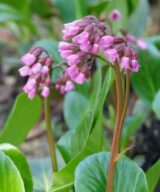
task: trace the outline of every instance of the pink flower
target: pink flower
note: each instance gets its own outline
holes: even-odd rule
[[[42,67],[43,66],[39,63],[35,63],[37,64],[33,65],[32,69],[31,69],[33,74],[36,74],[40,72]]]
[[[67,57],[68,64],[69,66],[78,64],[79,63],[81,59],[79,54],[73,54]]]
[[[41,72],[43,75],[47,75],[49,72],[49,68],[47,66],[43,66],[41,70]]]
[[[35,55],[28,53],[26,54],[21,57],[21,61],[25,64],[28,65],[32,65],[36,60],[36,59]]]
[[[101,38],[100,45],[101,50],[103,50],[111,46],[114,42],[114,37],[110,36],[105,36]]]
[[[36,94],[36,89],[32,89],[28,94],[28,98],[32,100],[34,98]]]
[[[130,58],[129,60],[129,58],[124,56],[124,58],[123,56],[120,64],[122,69],[127,70],[125,69],[129,69]]]
[[[146,43],[143,39],[139,39],[137,40],[137,44],[142,50],[146,50],[148,47]]]
[[[78,73],[78,69],[76,65],[73,65],[68,68],[66,70],[67,75],[73,80],[75,79],[79,72]]]
[[[89,33],[85,31],[80,34],[76,36],[71,40],[75,43],[77,43],[82,44],[86,42],[87,40],[88,42],[89,34]]]
[[[114,63],[116,60],[118,56],[118,54],[116,50],[114,49],[108,49],[104,51],[104,53],[108,58],[111,63]]]
[[[49,88],[50,87],[44,86],[42,90],[41,95],[44,97],[48,97],[50,92]]]
[[[70,50],[72,47],[73,46],[69,43],[62,41],[63,42],[59,42],[58,49],[59,47],[59,52],[67,50]]]
[[[66,51],[62,51],[61,54],[60,54],[63,59],[66,59],[73,54],[73,51],[71,50],[64,50]]]
[[[131,63],[131,70],[134,72],[138,72],[139,68],[139,64],[137,60],[132,60]]]
[[[72,81],[67,81],[65,86],[65,90],[66,92],[70,91],[74,89],[74,83],[73,85]]]
[[[20,74],[22,77],[27,76],[30,74],[30,68],[28,66],[24,66],[22,67],[18,70]]]
[[[74,80],[75,82],[79,84],[83,84],[86,80],[85,75],[83,73],[79,73],[78,75]]]
[[[121,20],[122,16],[121,17],[121,12],[119,10],[115,9],[116,10],[112,10],[109,15],[110,22],[111,21],[117,21]]]

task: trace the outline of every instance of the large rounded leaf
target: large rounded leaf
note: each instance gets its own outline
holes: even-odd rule
[[[20,174],[18,170],[11,159],[1,151],[0,152],[0,191],[3,192],[25,192],[23,181],[21,178]]]
[[[75,175],[75,188],[76,192],[105,192],[106,184],[106,177],[108,169],[110,154],[105,152],[101,152],[90,156],[88,157],[79,164],[76,170]],[[148,188],[145,174],[144,173],[138,166],[138,165],[126,157],[119,161],[117,165],[117,169],[115,175],[114,189],[113,192],[148,192]]]
[[[32,192],[33,190],[32,176],[26,159],[24,155],[15,147],[9,144],[1,144],[0,147],[0,151],[3,151],[13,162],[17,168],[20,174],[22,179],[23,179],[25,190],[25,192]]]

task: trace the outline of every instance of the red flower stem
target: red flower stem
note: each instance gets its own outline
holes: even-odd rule
[[[47,136],[48,142],[50,153],[52,168],[53,172],[56,172],[57,170],[57,162],[55,148],[55,143],[54,138],[52,133],[51,122],[51,118],[50,103],[50,96],[46,97],[44,101],[45,115],[46,128],[47,132]]]
[[[116,85],[117,101],[117,113],[116,117],[115,130],[114,132],[112,144],[111,151],[110,163],[108,171],[108,176],[107,181],[106,192],[112,192],[114,177],[115,168],[116,162],[116,158],[118,154],[117,153],[118,150],[117,149],[119,145],[120,135],[120,133],[121,127],[119,126],[121,121],[122,109],[122,105],[123,101],[122,96],[122,90],[121,77],[119,67],[117,63],[114,68],[115,76]]]

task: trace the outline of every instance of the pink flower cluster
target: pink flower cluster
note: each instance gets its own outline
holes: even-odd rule
[[[64,32],[63,41],[59,43],[59,51],[62,57],[67,63],[67,67],[64,72],[63,76],[61,76],[56,83],[56,89],[60,90],[61,93],[64,93],[73,89],[74,89],[74,83],[82,84],[90,77],[92,64],[95,59],[101,50],[112,64],[116,62],[118,63],[123,71],[130,70],[133,72],[138,72],[139,66],[137,59],[137,55],[136,51],[132,48],[130,44],[125,38],[113,36],[109,35],[107,28],[104,23],[101,22],[92,16],[87,16],[82,19],[71,22],[72,23],[65,24],[63,32]]]
[[[19,72],[22,77],[28,76],[28,79],[26,83],[23,88],[24,92],[27,93],[29,98],[32,99],[33,99],[37,92],[40,90],[43,97],[47,97],[48,96],[50,91],[50,87],[51,81],[49,73],[53,61],[48,54],[43,48],[39,47],[34,47],[36,48],[33,48],[26,54],[21,57],[21,60],[24,64],[24,66],[19,69]],[[46,53],[45,56],[42,56],[43,51],[44,52]]]
[[[106,28],[105,24],[97,20],[94,16],[90,16],[85,17],[85,18],[77,20],[67,24],[65,24],[63,32],[64,32],[64,38],[63,36],[64,41],[60,42],[59,45],[59,50],[62,58],[66,60],[67,62],[67,67],[64,72],[64,77],[66,77],[62,79],[62,77],[57,81],[56,85],[56,89],[60,90],[61,93],[64,93],[74,88],[74,82],[79,84],[83,84],[90,76],[91,67],[96,56],[98,54],[100,42],[102,37],[104,36],[106,32]],[[69,41],[71,42],[66,42]]]
[[[107,56],[109,61],[114,64],[116,62],[118,63],[123,71],[129,70],[133,72],[137,72],[139,69],[139,64],[137,58],[137,54],[136,50],[132,48],[130,44],[123,38],[120,37],[108,36],[109,35],[102,37],[100,44],[100,48],[103,53]]]

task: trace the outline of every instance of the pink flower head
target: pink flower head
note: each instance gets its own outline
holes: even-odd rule
[[[112,36],[107,36],[109,35],[102,37],[100,43],[100,49],[103,50],[111,46],[114,42],[114,37]]]
[[[109,15],[109,16],[110,21],[114,21],[112,22],[117,21],[121,20],[122,16],[121,17],[121,12],[119,10],[115,9],[116,10],[112,10]]]
[[[114,49],[108,49],[104,51],[104,53],[108,58],[111,63],[114,63],[118,57],[118,54],[116,50]]]
[[[27,76],[29,75],[31,70],[30,71],[30,67],[26,66],[24,66],[22,67],[18,70],[20,74],[22,77]]]
[[[21,57],[21,61],[25,64],[28,65],[32,65],[36,60],[36,59],[35,55],[31,54],[32,53],[28,53],[26,54]]]
[[[68,57],[67,58],[68,64],[69,66],[78,64],[81,60],[81,58],[79,54],[77,53],[78,54],[73,54]]]
[[[146,50],[148,47],[146,43],[143,39],[139,39],[137,40],[137,44],[142,50]]]
[[[44,86],[42,90],[41,95],[44,97],[48,97],[50,92],[49,88],[50,87]]]
[[[123,56],[120,64],[122,69],[127,70],[125,69],[129,69],[130,59],[129,58],[124,56],[124,58]]]
[[[131,63],[131,70],[134,72],[138,72],[139,68],[139,64],[137,60],[132,60]]]
[[[79,84],[83,84],[86,80],[85,75],[83,73],[79,73],[78,75],[74,80],[75,82]]]
[[[42,67],[43,66],[39,63],[37,63],[34,65],[33,66],[31,69],[33,74],[36,74],[40,72]]]
[[[73,81],[68,80],[66,83],[65,88],[66,93],[67,92],[73,90],[75,87],[73,83],[71,82]]]
[[[58,47],[59,49],[58,48],[59,52],[67,50],[70,50],[72,47],[73,46],[69,43],[62,41],[61,43],[60,41]]]
[[[36,47],[38,48],[33,48],[26,54],[24,55],[34,55],[35,59],[36,58],[34,62],[32,60],[32,65],[30,61],[30,64],[25,62],[25,66],[19,69],[19,72],[21,76],[29,76],[28,79],[27,83],[24,85],[23,90],[24,92],[28,94],[28,98],[30,99],[34,99],[33,98],[39,90],[40,89],[43,87],[41,94],[44,97],[48,96],[49,92],[49,88],[51,83],[51,79],[50,76],[49,71],[53,62],[53,61],[49,55],[48,55],[47,51],[42,48]],[[44,55],[42,55],[43,50],[46,54]],[[36,61],[38,62],[35,62]]]

